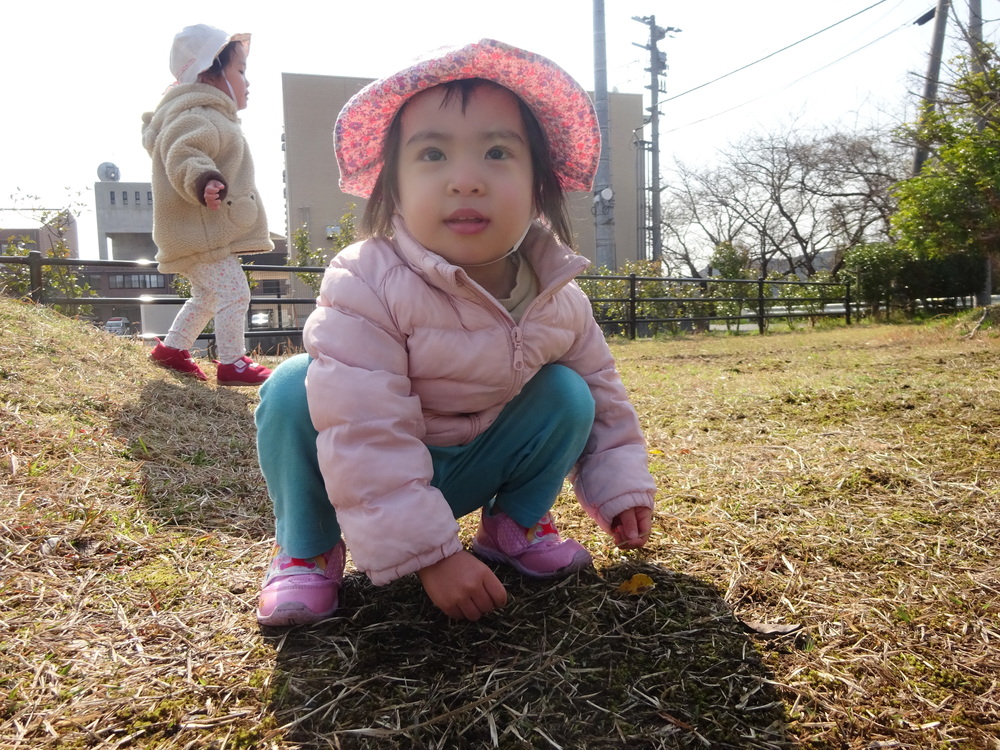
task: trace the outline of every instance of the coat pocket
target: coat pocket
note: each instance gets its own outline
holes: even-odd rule
[[[254,226],[258,218],[259,212],[259,207],[255,194],[250,194],[245,196],[235,197],[229,196],[224,202],[224,206],[227,211],[229,219],[235,227],[242,229],[246,229]]]

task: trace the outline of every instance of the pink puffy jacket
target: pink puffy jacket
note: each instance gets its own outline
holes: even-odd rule
[[[434,467],[425,445],[446,446],[467,443],[491,425],[504,406],[545,363],[561,363],[579,373],[589,384],[596,403],[595,425],[573,477],[577,497],[590,516],[607,532],[616,514],[636,506],[652,507],[656,487],[647,469],[647,452],[635,410],[630,403],[601,330],[593,318],[589,300],[572,280],[588,266],[588,261],[557,241],[547,229],[533,225],[520,249],[536,273],[541,291],[517,324],[500,304],[460,270],[418,244],[397,218],[394,239],[363,241],[340,252],[326,272],[316,309],[305,324],[304,343],[312,358],[306,381],[310,413],[318,433],[318,456],[327,489],[355,564],[379,585],[432,564],[462,549],[457,524],[444,497],[430,485]]]

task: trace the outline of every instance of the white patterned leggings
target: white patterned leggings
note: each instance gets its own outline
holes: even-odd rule
[[[238,255],[231,255],[219,261],[194,265],[182,273],[191,283],[192,295],[177,314],[164,340],[166,346],[185,350],[189,350],[212,318],[215,317],[215,332],[218,357],[223,364],[230,364],[238,360],[246,354],[245,337],[245,321],[250,299],[250,290]]]

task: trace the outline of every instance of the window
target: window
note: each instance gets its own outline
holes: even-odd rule
[[[122,201],[123,205],[128,205],[128,192],[124,190],[122,192]]]
[[[116,205],[116,194],[114,190],[113,190],[111,191],[110,192],[110,203],[112,206]]]
[[[108,279],[110,289],[132,289],[165,288],[165,277],[159,274],[109,274]]]
[[[140,191],[136,190],[138,191],[135,191],[135,205],[139,206],[141,202],[140,195]]]
[[[102,287],[102,281],[103,277],[102,274],[96,273],[83,273],[78,275],[78,279],[80,283],[85,284],[91,288],[91,289],[99,292]]]
[[[281,281],[276,279],[260,280],[260,288],[263,295],[270,296],[278,296],[281,292]]]
[[[23,255],[30,251],[29,245],[22,240],[12,235],[8,237],[8,241],[0,244],[0,255]]]
[[[152,206],[153,196],[151,190],[147,192],[147,203]]]

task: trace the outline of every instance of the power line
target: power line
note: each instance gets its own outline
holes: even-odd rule
[[[879,0],[873,4],[831,25],[748,64],[724,74],[716,78],[661,101],[661,105],[674,100],[717,82],[760,63],[776,55],[788,50],[840,25],[882,4],[888,0]]]
[[[781,88],[748,100],[727,109],[697,120],[666,131],[665,134],[675,132],[694,125],[702,123],[733,111],[771,95],[777,91],[784,90],[852,56],[898,32],[913,24],[909,22],[900,26],[848,53],[798,78],[790,82]]]

